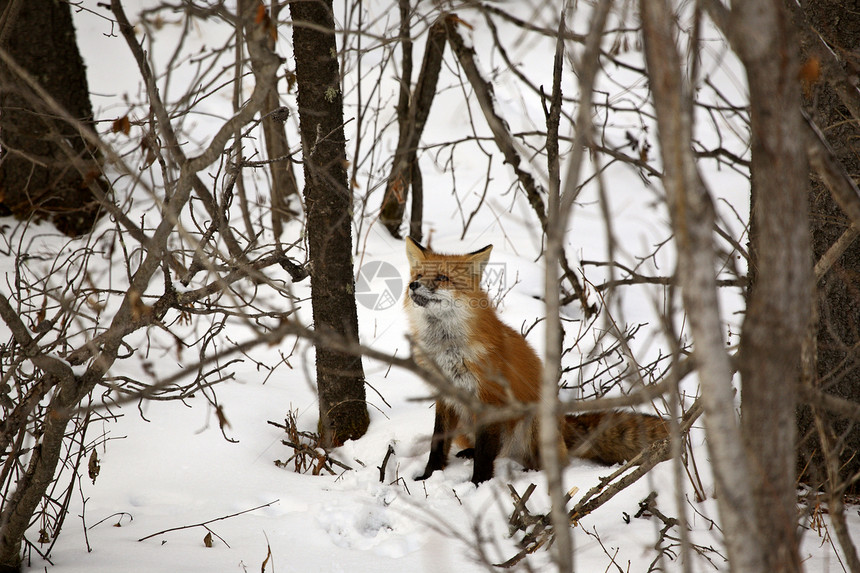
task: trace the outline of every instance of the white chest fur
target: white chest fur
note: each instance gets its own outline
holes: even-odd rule
[[[475,337],[470,328],[472,322],[471,311],[467,304],[458,301],[451,296],[451,300],[422,307],[412,305],[408,308],[417,354],[421,355],[436,365],[447,378],[458,387],[471,393],[477,392],[477,379],[467,366],[467,362],[473,365],[480,361],[482,349],[475,344]]]

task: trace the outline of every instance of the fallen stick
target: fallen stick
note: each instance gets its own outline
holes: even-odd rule
[[[137,540],[140,542],[153,537],[165,534],[169,532],[198,527],[203,527],[207,529],[206,526],[211,523],[227,519],[258,510],[278,502],[279,498],[273,501],[259,506],[232,514],[215,518],[195,524],[186,525],[170,528],[148,535]]]

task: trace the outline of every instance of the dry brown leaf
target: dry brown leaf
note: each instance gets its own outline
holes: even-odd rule
[[[815,84],[819,81],[821,72],[819,58],[812,56],[802,66],[798,74],[800,80],[801,80],[804,92],[808,97],[810,91]]]
[[[131,127],[130,119],[127,114],[115,120],[112,124],[112,133],[119,133],[121,132],[126,135],[129,135]]]
[[[100,472],[100,462],[95,449],[93,449],[88,462],[88,475],[94,485]]]

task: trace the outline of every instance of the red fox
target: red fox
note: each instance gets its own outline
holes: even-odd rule
[[[416,360],[425,367],[437,369],[454,385],[476,396],[485,405],[502,408],[512,404],[537,402],[540,398],[542,362],[523,336],[500,320],[488,296],[479,286],[493,245],[465,255],[447,255],[434,252],[407,238],[406,249],[411,275],[404,301]],[[540,469],[539,441],[536,418],[531,416],[483,424],[468,409],[452,399],[441,397],[436,402],[435,420],[429,460],[423,473],[415,478],[422,480],[446,466],[452,440],[465,449],[457,456],[475,458],[471,482],[478,484],[493,477],[494,461],[499,455],[519,461],[528,469]],[[610,411],[566,416],[560,419],[562,442],[559,446],[561,452],[607,464],[619,463],[634,457],[650,444],[668,436],[667,426],[661,417],[643,414]]]

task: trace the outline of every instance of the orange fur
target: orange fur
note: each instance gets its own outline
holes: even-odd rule
[[[653,443],[668,437],[668,427],[665,420],[657,416],[619,411],[608,411],[575,415],[566,415],[562,430],[563,436],[571,455],[584,458],[608,465],[629,461]]]
[[[497,408],[540,400],[542,362],[522,335],[501,321],[480,283],[492,246],[464,255],[449,255],[433,252],[407,238],[406,249],[412,275],[403,304],[407,313],[416,361],[428,368],[436,368],[454,385],[473,394],[484,404]],[[475,464],[472,481],[477,484],[493,476],[493,460],[499,455],[514,458],[529,469],[539,469],[540,461],[536,419],[523,417],[485,424],[455,400],[440,396],[436,405],[436,416],[430,458],[421,479],[429,477],[434,471],[445,467],[452,440],[462,447],[474,449]],[[569,415],[559,420],[562,429],[559,450],[564,456],[570,448],[573,454],[604,463],[615,463],[631,458],[652,442],[666,436],[665,426],[659,417],[621,412],[604,412],[577,416]]]

